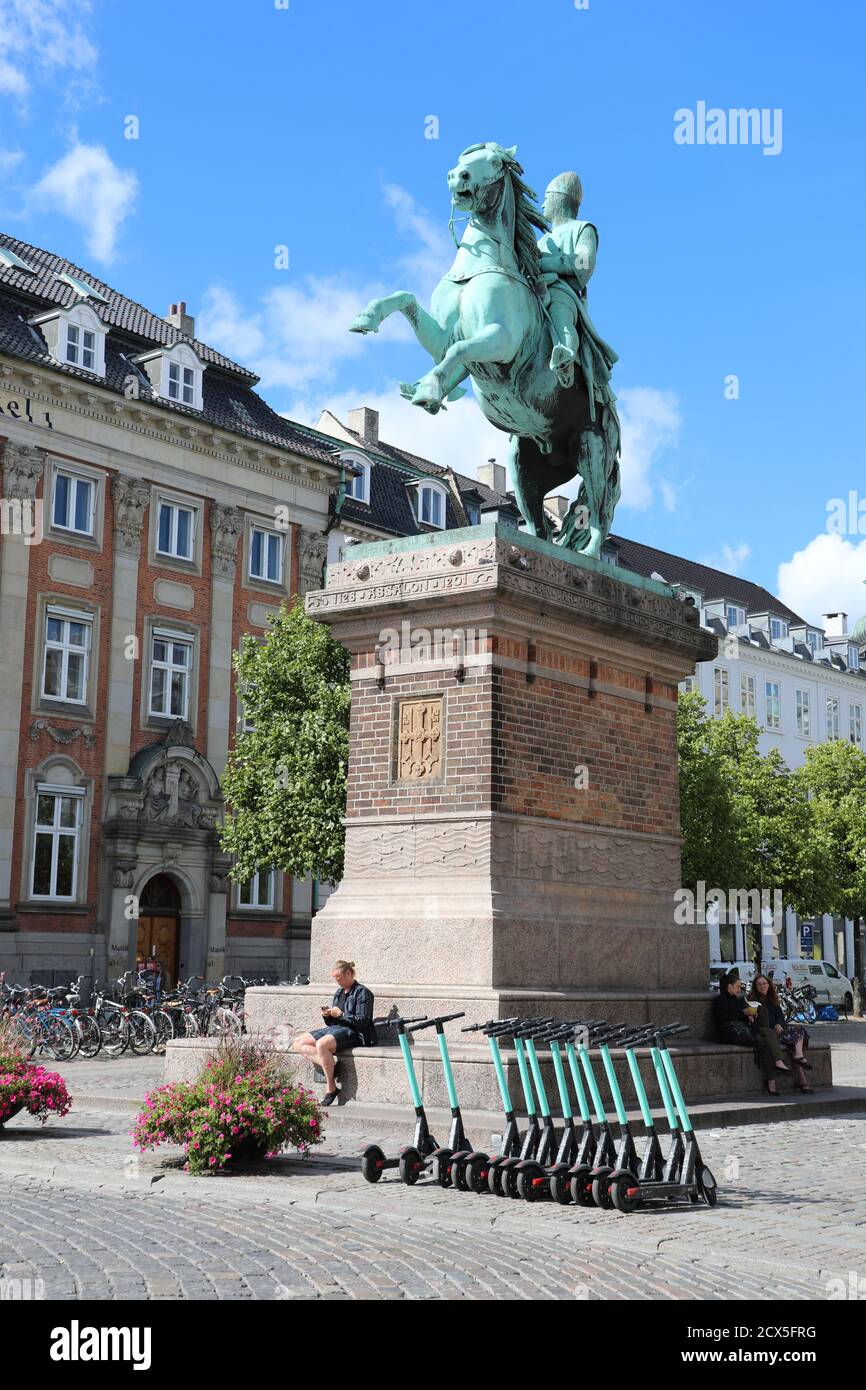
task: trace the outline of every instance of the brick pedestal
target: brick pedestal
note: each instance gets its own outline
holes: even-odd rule
[[[704,992],[708,983],[706,929],[673,925],[674,892],[680,883],[676,709],[677,683],[716,652],[716,639],[699,627],[698,613],[662,584],[586,559],[499,525],[360,546],[329,572],[327,588],[307,595],[307,612],[326,623],[354,656],[345,879],[312,924],[311,979],[326,982],[334,958],[354,958],[361,978],[384,994],[423,997],[424,986],[465,999],[475,986],[489,1011],[490,992],[603,990]]]

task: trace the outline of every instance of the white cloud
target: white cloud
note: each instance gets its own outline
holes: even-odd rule
[[[408,191],[396,184],[385,184],[383,190],[386,204],[393,213],[398,233],[413,240],[414,248],[397,258],[396,274],[406,276],[406,284],[393,284],[392,289],[410,288],[422,303],[427,304],[435,286],[452,264],[457,249],[447,230],[447,222],[441,225],[433,220],[428,211],[419,205]]]
[[[109,262],[114,258],[118,234],[123,221],[130,215],[138,192],[138,179],[133,172],[119,168],[113,161],[104,147],[78,143],[47,171],[30,192],[35,205],[43,209],[60,212],[84,228],[89,253],[100,261]]]
[[[666,450],[677,445],[682,422],[677,396],[673,393],[650,387],[623,388],[618,394],[618,406],[622,429],[622,505],[641,510],[648,508],[656,498],[656,491],[660,492],[665,509],[673,510],[676,504],[676,494],[670,480],[652,478],[653,470]]]
[[[24,100],[30,92],[34,79],[54,75],[59,69],[81,73],[95,66],[98,56],[96,48],[86,33],[82,23],[92,12],[91,0],[0,0],[0,32],[3,44],[3,57],[0,61],[0,92]]]
[[[854,542],[836,534],[824,533],[818,535],[788,560],[780,564],[778,569],[777,592],[784,603],[809,621],[819,625],[823,614],[846,610],[853,625],[866,611],[866,540]]]
[[[24,151],[20,150],[0,150],[0,176],[9,173],[20,165],[25,157]]]

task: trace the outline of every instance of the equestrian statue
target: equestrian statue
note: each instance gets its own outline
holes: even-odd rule
[[[408,290],[372,300],[351,324],[351,332],[375,333],[387,316],[400,311],[435,364],[418,382],[400,385],[404,396],[433,414],[466,393],[462,383],[470,379],[479,406],[490,422],[510,436],[507,459],[515,496],[529,533],[598,558],[620,495],[620,426],[609,376],[618,356],[595,331],[587,309],[587,284],[595,266],[599,237],[593,224],[579,218],[583,187],[576,173],[562,173],[548,185],[541,212],[513,148],[487,142],[466,148],[447,177],[452,203],[451,230],[458,250],[452,267],[434,289],[429,313]],[[544,498],[579,475],[579,491],[557,532],[544,507]],[[468,223],[458,244],[453,229],[457,216]]]

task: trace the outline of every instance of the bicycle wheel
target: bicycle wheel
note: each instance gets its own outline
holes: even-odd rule
[[[198,1020],[194,1012],[190,1011],[185,1011],[183,1015],[183,1021],[185,1036],[189,1038],[200,1036],[200,1028]]]
[[[235,1014],[229,1009],[220,1007],[213,1014],[208,1024],[207,1035],[215,1037],[239,1037],[241,1033],[240,1022]]]
[[[159,1010],[153,1014],[153,1021],[156,1031],[156,1038],[153,1051],[159,1055],[164,1054],[167,1042],[174,1037],[174,1025],[170,1014],[163,1010]]]
[[[157,1037],[156,1028],[150,1016],[142,1011],[132,1010],[129,1015],[130,1031],[130,1042],[133,1052],[137,1055],[145,1055],[153,1051]]]
[[[127,1019],[118,1011],[112,1010],[102,1018],[98,1020],[103,1040],[103,1047],[107,1055],[111,1057],[119,1057],[127,1050],[130,1040],[130,1029]]]
[[[86,1015],[79,1015],[75,1018],[74,1025],[79,1041],[79,1051],[82,1056],[89,1059],[94,1058],[102,1048],[102,1035],[98,1025],[93,1017]]]
[[[43,1025],[44,1031],[43,1035],[45,1047],[57,1061],[69,1060],[77,1051],[78,1041],[77,1036],[70,1022],[61,1016],[54,1016],[44,1021]]]

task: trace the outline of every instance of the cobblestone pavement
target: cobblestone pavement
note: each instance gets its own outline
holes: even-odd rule
[[[194,1179],[179,1171],[177,1150],[136,1156],[128,1138],[133,1115],[128,1099],[161,1082],[162,1059],[129,1058],[62,1065],[77,1102],[70,1116],[43,1129],[24,1115],[11,1120],[0,1138],[0,1297],[6,1281],[39,1281],[44,1298],[337,1299],[685,1299],[690,1300],[827,1299],[834,1290],[866,1287],[866,1117],[861,1113],[701,1132],[700,1145],[720,1184],[718,1208],[682,1206],[647,1210],[631,1215],[512,1202],[442,1190],[424,1183],[407,1190],[392,1172],[372,1187],[359,1174],[358,1154],[368,1136],[343,1116],[310,1157],[284,1156],[242,1176]],[[409,1136],[403,1131],[374,1138],[393,1153]],[[862,1028],[842,1046],[860,1046]]]

